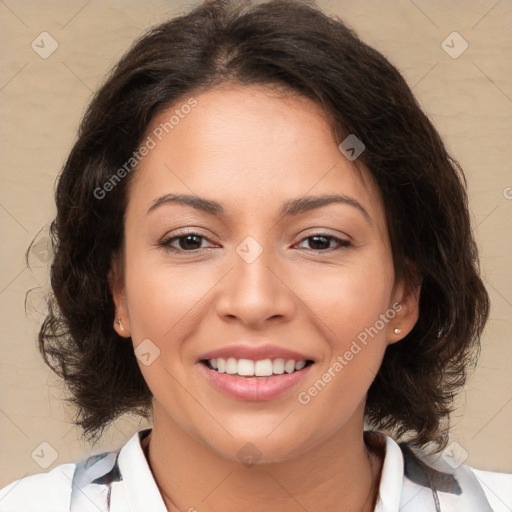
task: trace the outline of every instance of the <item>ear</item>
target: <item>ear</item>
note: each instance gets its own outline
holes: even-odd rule
[[[115,306],[115,317],[113,320],[113,326],[115,330],[121,337],[128,338],[131,336],[130,320],[126,300],[124,281],[124,267],[121,255],[115,255],[112,259],[108,275],[109,286]]]
[[[410,333],[417,321],[419,316],[419,301],[421,289],[421,280],[416,266],[409,262],[408,267],[412,277],[412,283],[408,282],[404,279],[400,279],[395,285],[392,302],[390,306],[396,313],[395,317],[389,322],[387,336],[389,345],[401,340]]]

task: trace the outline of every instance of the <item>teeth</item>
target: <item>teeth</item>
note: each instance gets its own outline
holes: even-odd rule
[[[300,361],[295,364],[295,370],[300,370],[305,367],[306,363],[306,361]]]
[[[285,365],[285,360],[283,359],[278,358],[273,361],[273,373],[276,374],[282,374],[284,373]]]
[[[238,369],[237,360],[234,358],[228,358],[226,362],[225,368],[225,372],[229,374],[233,374],[237,373]]]
[[[306,361],[287,360],[279,358],[273,360],[269,359],[255,361],[247,359],[238,359],[231,357],[226,359],[222,358],[217,358],[209,360],[209,365],[220,373],[225,373],[233,375],[263,377],[275,374],[280,375],[286,372],[287,374],[303,369],[306,365]]]
[[[293,360],[289,360],[285,362],[284,369],[287,374],[288,373],[292,373],[295,369],[295,361]]]

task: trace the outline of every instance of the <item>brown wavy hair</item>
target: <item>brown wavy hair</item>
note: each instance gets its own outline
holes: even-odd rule
[[[383,429],[420,446],[432,441],[444,448],[455,394],[465,382],[468,370],[477,362],[481,334],[489,313],[489,299],[479,274],[477,248],[472,235],[464,174],[458,163],[449,155],[437,131],[420,107],[399,71],[380,53],[366,44],[339,17],[329,16],[307,0],[278,0],[257,4],[239,0],[209,0],[185,14],[147,30],[118,62],[90,103],[80,125],[78,137],[59,176],[55,195],[57,214],[49,229],[55,256],[51,268],[52,293],[48,302],[49,311],[38,336],[39,348],[46,363],[64,380],[77,411],[75,422],[88,440],[98,439],[106,426],[125,412],[150,416],[152,395],[138,367],[131,343],[124,342],[113,329],[115,309],[107,278],[113,257],[123,250],[124,217],[129,185],[136,168],[100,199],[97,192],[136,151],[152,118],[166,108],[221,83],[254,84],[282,87],[316,101],[333,121],[339,143],[349,134],[355,134],[367,147],[357,160],[366,167],[380,189],[385,207],[396,274],[412,286],[419,284],[408,270],[408,261],[417,268],[421,284],[418,322],[402,341],[388,346],[380,369],[367,394],[366,421],[375,428]]]

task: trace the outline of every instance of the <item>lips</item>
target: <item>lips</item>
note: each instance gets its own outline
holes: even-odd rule
[[[248,401],[263,401],[275,399],[293,390],[309,373],[315,360],[309,355],[274,345],[263,345],[259,346],[243,344],[227,346],[201,354],[198,361],[200,372],[213,387],[224,394],[236,399]],[[255,373],[262,373],[269,376],[256,376],[246,371],[246,367],[254,362]],[[258,371],[259,363],[267,370]],[[296,368],[288,368],[288,363],[293,363]],[[217,364],[222,362],[223,368],[216,368]],[[286,370],[280,367],[286,364]],[[246,376],[240,376],[238,372],[242,373]],[[276,370],[276,365],[280,368]]]
[[[313,365],[307,366],[300,370],[289,374],[275,375],[268,377],[244,377],[217,372],[203,364],[198,364],[199,371],[211,385],[213,389],[231,398],[246,401],[268,401],[273,400],[290,393],[300,385],[311,371]]]
[[[198,361],[220,358],[226,359],[230,358],[241,359],[247,359],[255,361],[269,359],[277,359],[279,358],[287,360],[304,361],[310,360],[314,362],[314,358],[310,355],[294,351],[286,348],[273,345],[263,345],[259,346],[241,344],[237,345],[225,346],[224,347],[207,352],[199,356]]]

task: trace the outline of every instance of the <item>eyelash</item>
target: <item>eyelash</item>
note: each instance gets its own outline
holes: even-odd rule
[[[208,240],[206,237],[195,232],[190,232],[179,235],[176,235],[163,240],[159,245],[166,250],[176,253],[189,253],[194,254],[201,250],[201,249],[186,250],[177,248],[172,246],[171,243],[180,239],[183,239],[189,236],[194,236],[204,240]],[[333,250],[335,251],[351,247],[351,243],[347,241],[326,233],[315,233],[300,240],[299,244],[311,238],[321,237],[329,240],[329,241],[333,240],[340,245]],[[307,249],[307,250],[318,254],[322,253],[331,252],[332,248],[326,249]]]

